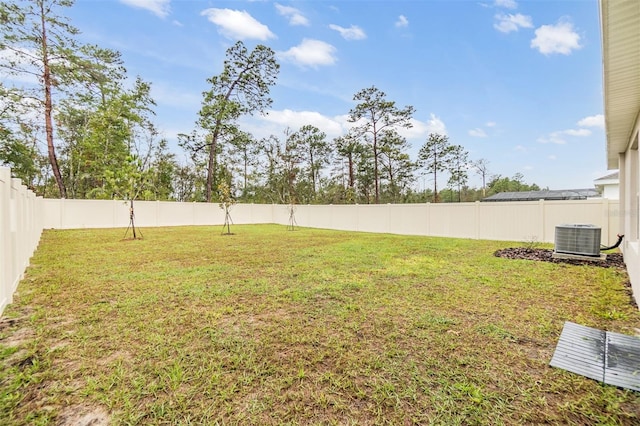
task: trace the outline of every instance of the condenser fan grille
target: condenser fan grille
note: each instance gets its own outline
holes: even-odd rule
[[[565,224],[556,226],[555,233],[555,252],[560,253],[593,256],[600,256],[601,228],[593,225],[581,224]]]

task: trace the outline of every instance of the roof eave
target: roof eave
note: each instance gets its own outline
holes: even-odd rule
[[[619,154],[625,152],[640,110],[640,2],[636,0],[599,0],[602,37],[603,73],[604,104],[607,145],[607,165],[609,169],[619,168]]]

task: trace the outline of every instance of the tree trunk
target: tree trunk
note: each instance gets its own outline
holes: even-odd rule
[[[379,204],[379,184],[378,173],[379,175],[378,166],[378,158],[377,145],[376,136],[374,132],[373,140],[374,138],[373,145],[374,167],[374,173],[375,199],[375,204]]]
[[[310,157],[310,166],[311,174],[312,188],[312,192],[315,198],[316,190],[316,179],[314,165],[314,159],[313,152],[311,149],[309,153]]]
[[[349,181],[348,185],[353,191],[355,183],[354,163],[352,154],[349,154],[348,159],[349,177]]]
[[[486,197],[486,188],[485,173],[482,173],[482,188],[483,198]]]
[[[206,187],[206,202],[211,202],[212,198],[213,186],[215,177],[214,174],[216,167],[216,159],[217,141],[222,123],[227,103],[236,85],[238,80],[235,80],[228,90],[225,96],[223,104],[221,105],[221,109],[216,117],[214,131],[212,135],[211,148],[209,154],[208,169]]]
[[[434,203],[438,203],[439,201],[439,199],[437,189],[437,172],[434,168]],[[436,166],[438,165],[434,165],[434,167]]]
[[[51,90],[52,82],[48,57],[48,52],[46,26],[44,5],[42,2],[40,5],[41,18],[42,40],[43,68],[43,81],[45,93],[45,128],[48,151],[48,158],[52,168],[53,173],[61,198],[67,198],[66,189],[61,174],[56,156],[53,138],[52,101]]]
[[[216,165],[216,159],[217,139],[219,131],[219,125],[217,124],[214,130],[210,147],[208,163],[208,168],[206,186],[206,202],[211,202],[213,190],[214,176]]]
[[[243,192],[246,196],[247,183],[248,179],[247,180],[248,166],[248,155],[245,149],[244,156],[244,168],[243,187]]]

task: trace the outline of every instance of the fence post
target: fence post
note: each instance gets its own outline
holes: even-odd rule
[[[480,239],[480,226],[481,228],[480,221],[480,201],[475,201],[475,239],[478,240]]]
[[[10,238],[11,234],[10,223],[10,202],[11,180],[11,172],[9,168],[0,166],[0,262],[2,267],[0,270],[0,315],[4,309],[12,300],[11,283],[11,279],[13,267],[12,251],[10,245]]]
[[[544,199],[540,199],[538,202],[539,206],[539,227],[540,225],[539,234],[539,241],[542,242],[547,242],[546,236],[545,233],[545,206]]]
[[[26,251],[26,242],[24,238],[25,232],[25,220],[24,216],[25,210],[24,195],[26,188],[18,178],[12,178],[12,192],[14,196],[12,202],[12,241],[14,252],[14,267],[12,277],[11,293],[13,293],[17,287],[23,275],[23,271],[26,266],[25,258],[27,254]]]
[[[44,212],[41,198],[36,196],[20,179],[12,178],[10,168],[0,166],[0,316],[5,307],[13,301],[13,295],[23,277],[30,260],[39,242],[43,227]]]

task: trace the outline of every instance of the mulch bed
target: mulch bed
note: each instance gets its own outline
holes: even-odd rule
[[[626,267],[621,253],[613,253],[607,254],[606,260],[597,260],[567,259],[553,258],[553,250],[547,249],[519,247],[498,250],[493,254],[497,257],[512,259],[520,259],[551,262],[554,263],[561,263],[575,265],[585,265],[610,268],[611,267],[625,269]]]

